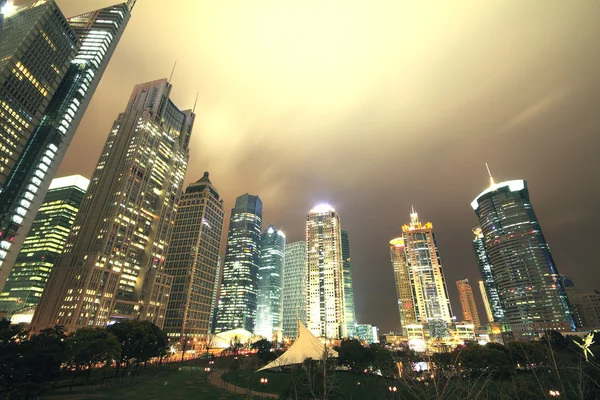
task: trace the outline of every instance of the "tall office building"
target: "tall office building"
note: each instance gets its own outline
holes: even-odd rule
[[[355,328],[356,322],[355,310],[352,275],[349,238],[347,231],[341,230],[342,251],[343,267],[344,292],[345,304],[345,319],[347,336],[351,338],[356,336]]]
[[[345,299],[342,250],[340,220],[338,215],[330,205],[319,205],[309,212],[306,227],[307,253],[307,327],[316,336],[322,336],[332,339],[347,337],[345,317]]]
[[[467,321],[472,322],[476,330],[481,326],[479,316],[476,305],[474,296],[473,291],[468,279],[464,279],[456,281],[463,317],[463,321]]]
[[[189,185],[180,199],[165,264],[165,270],[173,279],[163,331],[170,337],[182,338],[193,337],[206,337],[209,333],[214,296],[216,289],[215,283],[218,276],[219,251],[224,219],[223,201],[209,179],[209,175],[206,171],[201,179]]]
[[[416,317],[419,323],[426,324],[432,320],[442,320],[448,323],[452,323],[452,312],[441,262],[431,221],[423,225],[419,220],[418,215],[413,209],[410,215],[411,223],[402,227],[407,259],[410,270]]]
[[[483,286],[485,289],[485,296],[482,294],[485,306],[486,302],[491,310],[492,318],[488,315],[489,322],[504,322],[504,310],[500,298],[497,285],[493,274],[492,273],[492,266],[485,249],[485,243],[481,228],[477,227],[472,230],[475,236],[473,240],[473,247],[479,268],[483,281]],[[486,307],[486,314],[487,312],[487,305]]]
[[[258,283],[257,317],[255,333],[264,337],[271,341],[281,341],[282,337],[282,311],[283,273],[285,253],[285,234],[271,225],[262,233],[260,240],[260,249],[261,253],[259,262]]]
[[[123,318],[135,318],[151,321],[160,327],[163,326],[172,276],[165,273],[165,258],[173,227],[177,203],[180,197],[188,160],[188,147],[195,116],[191,110],[180,111],[170,99],[171,86],[166,79],[136,85],[125,111],[118,116],[109,134],[62,255],[52,273],[32,321],[34,331],[58,324],[64,325],[69,331],[85,326],[102,326]]]
[[[220,295],[215,333],[241,328],[254,332],[257,308],[258,274],[260,258],[260,241],[262,221],[262,200],[257,196],[245,194],[236,199],[236,203],[231,213]]]
[[[481,280],[477,283],[479,283],[479,287],[483,302],[488,322],[495,322],[495,318],[488,298],[484,281]]]
[[[492,179],[492,185],[476,197],[471,204],[478,218],[486,253],[490,263],[492,273],[504,311],[505,321],[509,323],[516,338],[530,338],[548,330],[570,331],[575,328],[565,289],[530,201],[527,183],[523,180],[514,180],[495,184]]]
[[[6,310],[12,312],[17,310],[36,306],[41,296],[51,271],[64,246],[84,196],[89,184],[89,180],[79,175],[57,178],[53,180],[18,256],[15,264],[0,296],[0,310]]]
[[[11,238],[6,255],[0,254],[0,288],[2,287],[14,263],[21,246],[45,195],[51,180],[55,175],[90,101],[129,20],[134,1],[129,2],[107,7],[68,19],[68,24],[61,20],[62,29],[69,29],[69,34],[54,38],[58,34],[42,29],[39,33],[35,27],[29,31],[29,35],[37,36],[35,40],[40,49],[33,49],[43,59],[41,63],[25,58],[19,61],[13,55],[14,70],[26,77],[32,87],[38,84],[37,91],[47,92],[44,101],[48,103],[44,113],[29,122],[27,141],[22,150],[14,152],[16,163],[4,181],[0,177],[0,230],[5,238]],[[64,38],[72,36],[79,47],[71,44],[68,51],[78,50],[74,57],[69,57],[68,64],[54,60]],[[61,79],[48,86],[44,74]],[[49,62],[42,74],[34,70]],[[53,19],[60,15],[60,11],[55,11]]]
[[[284,338],[295,340],[298,334],[298,320],[306,324],[307,275],[306,248],[306,241],[299,241],[285,245],[285,249],[283,281],[283,334]]]
[[[411,280],[411,273],[406,255],[406,250],[403,236],[390,241],[390,254],[394,272],[395,283],[402,333],[407,336],[406,326],[418,323],[413,295]]]

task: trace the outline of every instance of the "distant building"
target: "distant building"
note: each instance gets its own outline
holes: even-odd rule
[[[74,175],[53,179],[48,191],[22,247],[15,264],[0,296],[0,308],[13,312],[19,309],[37,306],[52,269],[62,251],[90,181],[82,176]]]
[[[316,336],[321,336],[331,339],[339,339],[347,336],[345,317],[345,301],[340,219],[335,210],[330,205],[320,205],[309,211],[306,227],[308,280],[307,285],[307,328]]]
[[[173,277],[163,331],[170,337],[185,339],[189,337],[206,337],[210,332],[211,318],[216,288],[215,283],[218,278],[219,254],[224,217],[223,201],[209,178],[209,174],[206,171],[201,179],[189,185],[179,201],[173,230],[166,258],[165,272]]]
[[[478,195],[470,204],[478,217],[486,253],[490,263],[492,274],[498,288],[498,294],[504,310],[506,322],[508,322],[516,339],[529,339],[550,330],[571,331],[576,329],[564,286],[530,201],[527,183],[523,180],[514,180],[495,184],[492,179],[491,186]]]
[[[479,288],[487,318],[489,323],[494,322],[495,320],[486,291],[485,285],[484,281],[481,280],[477,283],[479,284]]]
[[[295,340],[298,334],[298,320],[306,324],[307,275],[306,248],[306,241],[299,241],[292,243],[286,244],[283,286],[283,337],[288,339]]]
[[[260,259],[260,242],[263,204],[258,196],[244,194],[236,199],[235,205],[231,212],[226,252],[223,268],[220,296],[215,333],[241,328],[254,333],[256,319],[258,284],[258,275]]]
[[[600,329],[600,291],[586,292],[578,289],[571,280],[572,285],[566,288],[568,296],[573,312],[573,314],[577,329],[582,331],[589,330],[595,330]]]
[[[468,279],[464,279],[456,282],[457,287],[463,316],[463,321],[472,323],[475,327],[476,330],[481,326],[479,316],[476,305],[474,296],[473,291]]]
[[[418,324],[413,294],[413,288],[411,282],[411,273],[406,254],[406,249],[403,236],[390,241],[390,254],[394,272],[395,283],[400,319],[402,330],[402,335],[408,335],[404,326]]]
[[[282,326],[283,276],[285,252],[285,234],[271,225],[261,234],[260,244],[261,254],[259,263],[258,284],[257,319],[255,333],[264,337],[271,341],[281,341],[282,337]]]
[[[172,277],[165,272],[165,259],[174,223],[177,204],[180,196],[188,161],[188,148],[195,116],[191,110],[181,111],[170,99],[172,85],[165,79],[136,85],[124,112],[119,115],[113,124],[61,257],[53,270],[32,322],[34,332],[57,324],[64,325],[69,332],[82,327],[101,327],[122,319],[137,319],[150,321],[163,328]]]
[[[342,249],[343,269],[344,285],[345,307],[345,319],[347,334],[348,337],[352,337],[356,336],[355,329],[356,322],[355,309],[353,290],[352,269],[351,265],[350,248],[349,237],[347,231],[341,230]]]
[[[486,251],[485,243],[481,228],[477,227],[472,230],[475,236],[473,240],[473,248],[481,275],[483,279],[480,283],[480,291],[483,283],[484,290],[481,291],[489,323],[490,322],[500,322],[504,321],[504,310],[500,298],[497,284],[492,271],[492,266]]]
[[[447,323],[452,323],[452,312],[443,270],[431,221],[423,225],[419,220],[418,215],[413,209],[410,215],[411,223],[403,226],[403,237],[406,248],[406,253],[411,279],[416,316],[419,324],[426,324],[432,320],[441,320]]]
[[[379,343],[379,329],[375,326],[367,324],[356,324],[356,333],[358,340],[367,342],[368,344],[375,343]]]

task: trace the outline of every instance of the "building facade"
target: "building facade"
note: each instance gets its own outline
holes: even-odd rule
[[[261,234],[260,245],[261,254],[259,263],[258,282],[257,317],[255,333],[264,337],[268,340],[277,342],[282,340],[282,313],[283,274],[285,254],[285,234],[271,225]]]
[[[495,321],[494,315],[486,292],[485,282],[481,280],[477,283],[479,284],[479,288],[487,318],[490,323]]]
[[[452,313],[447,288],[440,258],[431,221],[423,225],[419,220],[418,215],[414,210],[410,213],[411,223],[402,227],[407,259],[411,276],[411,282],[417,321],[421,324],[426,324],[432,320],[441,320],[447,323],[452,323]]]
[[[307,266],[306,257],[307,253],[305,240],[292,243],[286,244],[285,253],[283,278],[283,337],[292,340],[296,340],[298,333],[298,320],[306,324],[307,275]]]
[[[569,300],[573,311],[573,315],[577,330],[581,331],[594,330],[600,329],[600,291],[596,290],[592,292],[583,291],[576,287],[571,280],[571,285],[566,287]]]
[[[85,326],[102,326],[123,319],[138,319],[151,321],[162,328],[164,321],[172,277],[165,273],[165,259],[173,227],[177,205],[181,193],[188,160],[188,148],[195,116],[191,110],[180,111],[170,99],[171,86],[166,79],[136,85],[124,112],[119,115],[109,134],[62,255],[52,273],[31,324],[36,331],[57,324],[64,325],[69,331]]]
[[[463,317],[463,321],[472,323],[477,330],[481,325],[478,313],[472,288],[470,284],[468,279],[464,279],[456,281]]]
[[[211,318],[219,270],[219,252],[224,220],[224,209],[223,202],[218,192],[209,179],[209,175],[206,171],[201,179],[189,185],[179,201],[172,234],[167,253],[165,264],[165,272],[173,277],[163,331],[170,337],[184,340],[188,338],[206,338],[210,332]]]
[[[367,324],[357,324],[355,327],[358,340],[366,342],[369,344],[375,343],[379,343],[379,329],[375,326]]]
[[[510,326],[516,339],[528,339],[550,330],[571,331],[575,326],[564,286],[557,269],[530,200],[527,184],[524,180],[513,180],[492,185],[477,196],[471,205],[478,218],[486,254],[489,260],[493,277],[498,289],[499,298],[504,310],[505,320]]]
[[[231,213],[223,271],[215,332],[217,333],[239,328],[254,332],[256,319],[258,284],[258,276],[260,257],[260,239],[262,223],[262,213],[263,205],[261,199],[257,196],[245,194],[236,199],[236,203]]]
[[[4,231],[4,236],[12,238],[10,246],[4,258],[0,253],[0,262],[4,262],[4,269],[0,268],[0,289],[14,263],[24,239],[43,200],[52,179],[55,175],[90,101],[129,20],[134,1],[130,1],[69,18],[66,25],[75,37],[78,46],[71,46],[77,51],[68,65],[54,62],[46,72],[54,76],[63,76],[59,84],[48,88],[47,107],[41,116],[30,126],[31,132],[15,166],[11,171],[0,193],[0,230]],[[58,48],[58,42],[50,37],[48,32],[44,31],[37,40],[42,47]],[[33,79],[32,84],[37,79],[42,86],[44,81],[41,76],[34,73],[23,60],[23,69],[18,71],[26,76],[31,73],[29,80]]]
[[[504,321],[504,309],[499,294],[498,287],[492,272],[492,266],[486,251],[485,243],[482,231],[480,227],[477,227],[473,229],[474,236],[473,245],[474,252],[480,273],[482,277],[483,286],[485,290],[485,297],[482,290],[482,296],[484,300],[484,306],[487,301],[486,311],[489,306],[492,317],[488,314],[488,322],[498,322],[500,323]]]
[[[340,218],[332,207],[327,205],[319,205],[309,212],[306,227],[307,257],[307,303],[306,308],[307,328],[317,337],[321,336],[330,339],[339,339],[347,336],[345,317],[345,300]]]
[[[353,290],[352,271],[350,253],[350,246],[349,237],[347,231],[341,230],[342,251],[343,267],[344,288],[345,306],[345,319],[347,334],[347,336],[351,338],[356,336],[355,330],[356,320],[354,299]]]
[[[18,256],[15,264],[0,296],[0,308],[12,312],[37,305],[47,282],[51,271],[63,249],[86,191],[89,185],[89,179],[79,175],[75,175],[53,179],[42,205],[39,210]]]
[[[406,249],[403,236],[390,241],[390,253],[394,274],[395,283],[402,333],[406,336],[405,326],[418,324],[413,295],[413,291],[411,281],[411,273],[406,255]]]

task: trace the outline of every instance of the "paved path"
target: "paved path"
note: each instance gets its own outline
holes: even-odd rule
[[[248,389],[239,387],[227,382],[222,379],[222,375],[226,372],[222,370],[210,374],[210,383],[214,386],[224,389],[233,393],[244,394],[255,397],[264,398],[278,399],[280,397],[276,394],[268,393],[253,391],[248,391]]]

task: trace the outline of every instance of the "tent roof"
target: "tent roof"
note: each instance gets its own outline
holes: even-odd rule
[[[305,359],[310,358],[314,360],[322,360],[324,353],[324,344],[308,330],[304,324],[300,321],[298,321],[298,336],[296,340],[288,350],[278,358],[272,362],[256,371],[260,371],[284,366],[304,363]],[[328,357],[338,357],[338,353],[334,350],[328,347]]]

